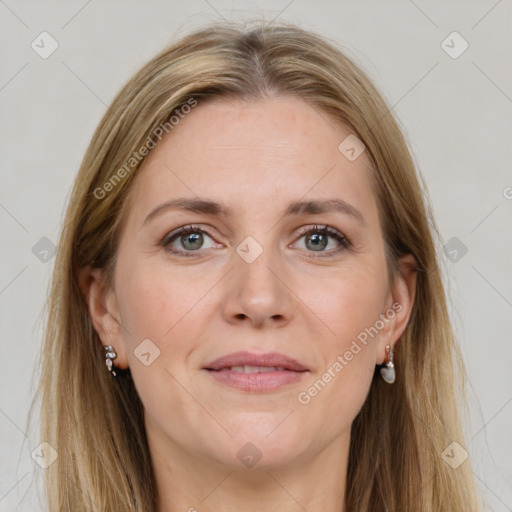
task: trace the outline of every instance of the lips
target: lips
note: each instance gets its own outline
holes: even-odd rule
[[[261,373],[274,371],[282,371],[305,372],[309,369],[292,358],[276,352],[261,354],[255,354],[245,351],[241,351],[223,356],[207,364],[203,369],[214,371],[224,371],[229,370],[242,373]]]
[[[203,369],[217,383],[230,389],[235,389],[239,391],[255,393],[263,393],[276,392],[281,389],[300,382],[309,372],[308,368],[298,362],[294,359],[279,353],[253,354],[246,351],[223,356],[207,364]]]

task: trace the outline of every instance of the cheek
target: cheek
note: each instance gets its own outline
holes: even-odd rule
[[[375,366],[365,354],[369,350],[362,348],[360,353],[354,355],[350,362],[342,355],[340,360],[336,360],[326,368],[324,372],[314,376],[300,391],[297,396],[297,417],[301,417],[310,424],[311,430],[321,432],[323,440],[333,440],[342,432],[349,432],[352,424],[364,403],[368,394],[373,377]]]
[[[119,292],[121,313],[126,327],[123,331],[123,339],[130,369],[140,396],[145,406],[150,410],[153,404],[157,410],[162,401],[173,401],[173,408],[187,407],[190,403],[179,384],[187,386],[193,372],[191,357],[203,342],[207,326],[213,321],[213,315],[218,314],[218,309],[211,304],[215,294],[210,292],[219,278],[211,269],[203,275],[199,275],[196,269],[175,269],[169,270],[170,266],[156,262],[133,265],[124,269],[121,264],[119,276],[126,275],[126,279],[120,281]]]
[[[364,265],[346,267],[336,271],[331,271],[328,276],[310,277],[306,279],[302,279],[300,287],[296,288],[298,297],[304,302],[317,317],[316,325],[322,327],[322,332],[328,336],[321,338],[328,340],[328,346],[336,346],[336,350],[343,350],[344,346],[366,329],[374,325],[382,312],[386,290],[386,277],[380,268]]]
[[[190,272],[173,271],[172,274],[158,263],[146,265],[132,266],[129,271],[124,273],[127,278],[123,280],[120,273],[120,310],[125,328],[125,337],[131,345],[139,343],[143,338],[153,338],[160,343],[171,337],[190,313],[197,308],[202,298],[211,285],[209,283],[213,276],[203,279]]]
[[[316,349],[321,355],[321,363],[308,381],[304,383],[296,397],[296,402],[303,417],[314,418],[315,428],[321,429],[325,438],[333,438],[341,431],[348,429],[365,401],[374,375],[379,333],[373,329],[381,314],[382,294],[381,283],[372,278],[372,274],[359,274],[355,272],[336,281],[331,279],[329,286],[320,286],[329,293],[315,294],[309,292],[308,296],[312,310],[318,311],[323,324],[329,327],[328,335],[313,337]]]
[[[328,430],[348,427],[365,401],[374,374],[378,340],[383,324],[380,320],[385,294],[387,277],[380,267],[362,266],[357,268],[353,267],[330,275],[328,281],[319,280],[316,287],[307,286],[309,282],[305,282],[301,292],[305,302],[318,316],[321,321],[315,324],[327,335],[310,334],[315,341],[322,363],[301,389],[296,401],[313,417],[328,421],[326,415],[335,415],[324,428]]]
[[[151,264],[147,263],[143,265],[132,264],[130,268],[119,265],[119,308],[124,325],[123,336],[129,365],[137,391],[148,415],[153,418],[158,417],[164,424],[172,420],[172,411],[180,410],[184,411],[190,408],[190,397],[180,384],[186,381],[186,364],[198,333],[190,331],[195,327],[190,322],[191,318],[202,311],[201,298],[211,286],[206,283],[190,285],[195,276],[175,271],[171,276],[159,263]],[[162,407],[163,402],[170,407]]]

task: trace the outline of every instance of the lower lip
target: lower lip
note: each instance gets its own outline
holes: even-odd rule
[[[210,375],[218,382],[246,391],[258,392],[263,391],[271,391],[279,388],[285,385],[299,381],[308,371],[298,372],[289,370],[258,373],[247,373],[230,370],[223,370],[217,371],[211,370],[207,370]]]

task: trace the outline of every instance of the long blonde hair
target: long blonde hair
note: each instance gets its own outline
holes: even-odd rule
[[[399,255],[411,253],[418,263],[417,288],[409,323],[395,350],[398,379],[392,387],[382,382],[376,372],[367,398],[352,427],[345,502],[345,512],[362,511],[473,512],[479,510],[469,460],[455,468],[445,462],[442,453],[454,440],[464,447],[458,405],[464,391],[462,359],[454,341],[436,249],[437,232],[425,190],[400,129],[389,108],[366,74],[333,44],[322,37],[289,24],[249,24],[238,26],[224,23],[210,25],[182,38],[147,63],[119,92],[93,135],[74,184],[59,242],[50,294],[41,365],[40,397],[43,439],[56,449],[59,458],[46,470],[46,491],[50,512],[100,512],[157,512],[158,497],[143,421],[143,408],[130,375],[112,379],[106,370],[101,342],[92,324],[77,278],[78,270],[88,265],[103,269],[109,279],[116,260],[120,222],[130,187],[141,162],[126,164],[143,145],[159,143],[158,131],[181,107],[195,100],[199,105],[215,97],[232,97],[250,101],[277,95],[297,95],[334,120],[346,124],[364,143],[372,164],[372,174],[387,249],[389,274],[394,276]],[[117,173],[119,179],[100,199],[98,191]]]

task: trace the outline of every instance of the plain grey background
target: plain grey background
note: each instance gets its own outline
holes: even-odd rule
[[[512,511],[512,295],[511,248],[512,232],[511,115],[512,103],[511,0],[428,2],[424,0],[337,2],[324,0],[264,1],[195,0],[188,2],[166,1],[61,0],[50,2],[0,0],[2,66],[0,72],[1,143],[0,223],[2,235],[0,281],[1,338],[0,377],[0,511],[38,510],[30,483],[44,471],[30,456],[42,440],[35,431],[27,430],[27,415],[34,388],[33,374],[42,339],[42,310],[53,265],[52,246],[56,243],[72,183],[92,133],[111,100],[128,78],[145,62],[178,36],[217,19],[240,20],[259,18],[290,21],[334,39],[369,74],[389,102],[404,131],[427,185],[443,244],[438,249],[451,302],[451,314],[469,372],[470,415],[465,424],[467,439],[464,445],[472,461],[475,475],[489,511]],[[51,44],[59,46],[50,56]]]

